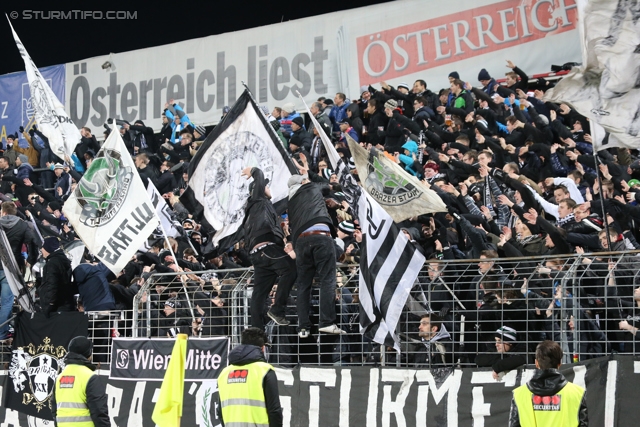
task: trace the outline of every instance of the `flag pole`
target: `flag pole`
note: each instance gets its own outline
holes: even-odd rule
[[[195,321],[195,317],[193,307],[189,295],[188,291],[184,282],[182,279],[183,275],[181,278],[182,287],[185,293],[189,310],[192,318],[192,322]],[[173,258],[175,264],[177,265],[177,259],[171,245],[163,226],[161,221],[159,221],[160,228],[162,231],[163,236],[169,250]]]
[[[603,213],[603,219],[605,227],[608,246],[608,250],[610,251],[612,250],[611,246],[611,242],[609,232],[609,225],[606,212],[604,206],[604,194],[601,180],[600,175],[601,173],[599,167],[600,162],[597,153],[598,152],[593,148],[593,155],[595,164],[596,174],[599,190],[601,208]]]

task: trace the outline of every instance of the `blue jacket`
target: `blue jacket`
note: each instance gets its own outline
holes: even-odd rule
[[[340,122],[347,118],[346,114],[347,108],[350,104],[350,100],[345,100],[342,106],[338,107],[338,106],[334,104],[331,109],[329,116],[333,126],[333,132],[340,132],[339,123]]]
[[[399,159],[404,166],[405,170],[415,176],[420,176],[420,173],[416,171],[413,167],[414,161],[412,155],[399,154]],[[412,154],[418,155],[418,146],[416,142],[412,140],[408,140],[401,148],[408,150]]]
[[[291,125],[293,120],[294,119],[301,116],[298,112],[291,112],[293,113],[286,117],[279,120],[280,125],[280,129],[287,138],[287,139],[290,138],[292,133],[293,133]]]
[[[82,299],[85,311],[92,311],[115,310],[116,306],[114,297],[111,291],[107,279],[110,271],[104,264],[100,263],[96,265],[88,264],[81,264],[73,270],[73,278],[78,287],[79,293]]]
[[[17,171],[16,178],[20,180],[21,181],[25,179],[29,179],[33,181],[35,179],[34,176],[34,170],[33,168],[30,164],[26,163],[22,163],[17,169]]]
[[[172,106],[181,121],[181,125],[177,125],[174,121],[175,116],[174,115],[170,108],[164,110],[165,115],[169,119],[172,131],[172,135],[170,139],[172,144],[176,144],[180,142],[180,137],[179,132],[189,125],[192,125],[188,116],[184,111],[177,103]]]

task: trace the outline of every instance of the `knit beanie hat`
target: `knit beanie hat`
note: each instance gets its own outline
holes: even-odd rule
[[[18,157],[23,164],[27,164],[29,163],[28,158],[26,155],[22,154],[21,153]]]
[[[338,228],[341,231],[347,234],[351,234],[355,231],[355,227],[353,223],[350,221],[343,221],[339,223]]]
[[[287,103],[283,105],[282,110],[287,112],[290,113],[294,112],[295,110],[295,105],[292,103]]]
[[[503,342],[508,342],[513,343],[517,342],[517,331],[514,329],[510,327],[506,326],[503,326],[496,330],[496,331],[494,335],[498,338],[502,339]]]
[[[393,99],[389,99],[384,105],[384,108],[389,108],[393,110],[395,110],[398,106],[398,105],[397,101]]]
[[[451,71],[453,72],[449,73],[448,77],[451,77],[455,79],[460,79],[459,73],[456,71]]]
[[[81,336],[77,336],[71,340],[68,347],[68,351],[74,353],[79,354],[87,358],[89,358],[92,354],[92,349],[93,345],[91,341],[87,337]]]
[[[479,81],[486,80],[491,80],[491,77],[487,70],[483,68],[484,69],[481,69],[479,73],[478,78]]]
[[[299,127],[303,127],[304,123],[303,118],[298,116],[293,119],[292,122],[293,123],[297,124]]]
[[[58,238],[57,237],[49,236],[44,239],[43,248],[45,250],[49,253],[53,253],[54,252],[60,248],[60,243]]]

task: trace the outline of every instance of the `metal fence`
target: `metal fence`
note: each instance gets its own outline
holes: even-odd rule
[[[286,312],[290,325],[281,327],[266,317],[272,294],[261,309],[271,343],[268,349],[269,362],[282,366],[293,366],[297,364],[336,365],[379,365],[411,367],[438,367],[444,365],[510,367],[514,364],[532,363],[536,345],[546,338],[562,343],[566,363],[589,359],[613,352],[636,354],[634,334],[628,330],[640,324],[640,257],[637,252],[547,257],[445,261],[429,260],[421,271],[402,310],[396,330],[402,352],[372,342],[361,335],[359,329],[358,266],[341,265],[337,270],[336,307],[337,325],[347,333],[343,335],[318,334],[316,328],[308,338],[298,338],[294,286]],[[99,361],[108,363],[112,336],[151,337],[173,336],[180,332],[195,336],[230,336],[233,345],[239,343],[242,330],[250,324],[250,303],[253,281],[253,269],[239,269],[152,275],[136,295],[132,312],[91,313],[91,331]],[[311,318],[317,326],[318,316],[319,288],[314,287]]]

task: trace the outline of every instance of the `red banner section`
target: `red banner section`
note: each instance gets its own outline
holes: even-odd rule
[[[577,7],[574,0],[509,0],[464,11],[363,36],[357,38],[357,45],[360,85],[391,79],[533,41],[575,29],[577,21]]]

